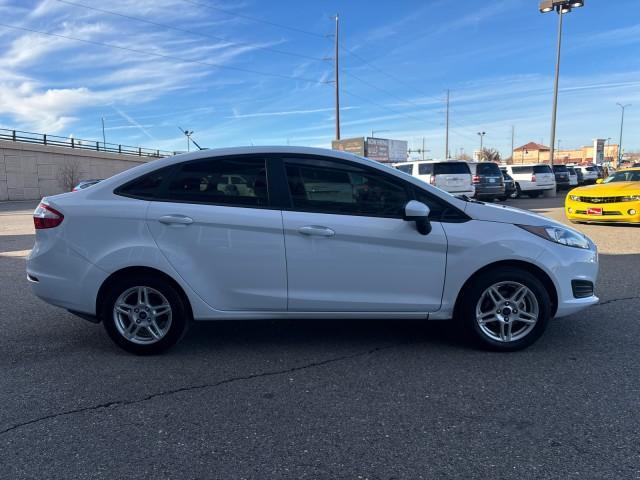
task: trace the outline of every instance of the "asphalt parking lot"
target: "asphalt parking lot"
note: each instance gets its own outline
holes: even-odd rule
[[[24,272],[25,257],[33,243],[32,203],[9,203],[0,205],[0,478],[168,478],[335,478],[406,479],[424,478],[615,479],[640,478],[640,227],[579,225],[599,246],[601,266],[598,293],[602,302],[584,313],[552,322],[544,337],[528,350],[510,355],[478,351],[459,342],[456,330],[446,322],[322,321],[226,322],[196,325],[179,345],[164,356],[145,358],[132,356],[113,346],[103,329],[40,301],[31,294]],[[562,198],[510,200],[511,204],[563,220]]]

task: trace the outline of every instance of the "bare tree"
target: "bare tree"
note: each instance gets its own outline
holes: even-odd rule
[[[458,156],[459,161],[460,160],[465,161],[471,161],[472,159],[472,157],[466,153],[464,152]]]
[[[483,148],[483,150],[481,153],[480,161],[493,162],[500,162],[501,158],[500,152],[498,150],[490,148]]]
[[[80,179],[80,169],[81,167],[79,159],[68,159],[58,168],[58,181],[61,188],[66,192],[71,191],[78,183]]]

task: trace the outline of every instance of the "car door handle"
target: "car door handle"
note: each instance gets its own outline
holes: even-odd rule
[[[179,215],[165,215],[158,218],[159,222],[169,225],[171,224],[182,225],[189,225],[193,223],[193,219],[187,216]]]
[[[335,235],[335,231],[327,227],[317,226],[303,226],[298,229],[298,232],[303,235],[314,236],[331,237]]]

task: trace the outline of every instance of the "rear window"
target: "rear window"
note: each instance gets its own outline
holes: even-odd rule
[[[413,166],[412,164],[409,164],[405,165],[399,165],[395,168],[405,173],[412,174],[413,170]]]
[[[533,166],[533,173],[539,174],[552,173],[553,173],[551,169],[548,165],[537,165]]]
[[[586,167],[586,170],[590,172],[597,172],[597,168],[592,166],[590,167]]]
[[[433,164],[432,164],[423,163],[418,165],[418,173],[421,175],[429,175],[433,173]]]
[[[441,163],[435,164],[434,169],[435,175],[450,174],[470,174],[470,170],[468,164],[463,162],[449,162],[445,163]]]
[[[484,163],[478,163],[476,167],[476,174],[478,175],[497,176],[501,176],[501,171],[497,164],[489,162]]]
[[[564,165],[554,165],[553,167],[553,171],[555,172],[559,172],[563,173],[568,171],[568,168]]]

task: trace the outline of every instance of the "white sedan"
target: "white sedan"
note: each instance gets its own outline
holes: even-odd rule
[[[27,263],[27,276],[37,296],[89,320],[103,323],[109,335],[120,347],[140,355],[160,352],[179,341],[190,321],[295,318],[459,319],[460,329],[483,346],[495,350],[518,350],[537,341],[551,318],[573,314],[598,302],[594,289],[598,268],[596,249],[592,241],[579,232],[541,216],[500,205],[492,205],[450,195],[400,171],[348,153],[318,149],[289,147],[251,147],[193,152],[144,164],[105,180],[86,190],[44,198],[34,213],[36,241]]]

